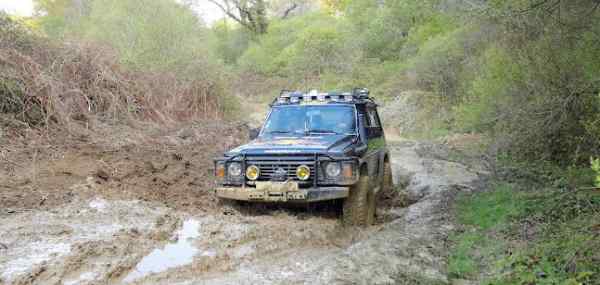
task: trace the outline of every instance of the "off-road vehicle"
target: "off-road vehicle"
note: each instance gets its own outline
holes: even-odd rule
[[[339,199],[343,199],[343,223],[349,225],[367,225],[373,223],[376,207],[376,195],[381,189],[392,186],[390,155],[386,145],[383,129],[377,111],[377,105],[369,95],[369,90],[358,87],[351,92],[339,93],[320,93],[314,90],[307,93],[284,91],[272,102],[269,114],[262,128],[251,142],[226,152],[221,158],[215,159],[215,174],[220,182],[215,194],[222,199],[268,202],[309,202]]]

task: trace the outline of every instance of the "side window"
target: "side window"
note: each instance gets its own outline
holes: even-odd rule
[[[368,137],[371,138],[376,138],[381,136],[382,132],[381,125],[379,117],[375,108],[369,107],[366,113],[367,117]]]
[[[374,128],[380,128],[380,121],[377,113],[375,109],[373,108],[368,108],[367,112],[368,114],[369,120],[369,127]]]

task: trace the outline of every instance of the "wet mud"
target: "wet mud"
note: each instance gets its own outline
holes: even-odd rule
[[[166,191],[185,181],[185,189],[194,188],[197,178],[184,176],[183,172],[192,172],[197,166],[193,159],[189,161],[167,158],[143,169],[128,173],[117,172],[110,162],[126,164],[133,160],[107,159],[106,179],[97,171],[81,173],[80,178],[69,180],[70,186],[53,194],[70,197],[58,206],[50,206],[38,209],[20,208],[10,213],[0,213],[0,284],[324,284],[414,284],[449,283],[446,274],[446,239],[453,226],[448,209],[456,192],[473,190],[481,174],[467,166],[444,159],[436,145],[412,141],[391,142],[394,179],[397,185],[403,185],[413,203],[407,207],[387,207],[379,210],[379,224],[366,228],[345,228],[340,225],[336,206],[296,207],[218,204],[207,191],[187,193]],[[164,185],[142,195],[133,184],[142,179],[142,171],[160,178],[154,182]]]

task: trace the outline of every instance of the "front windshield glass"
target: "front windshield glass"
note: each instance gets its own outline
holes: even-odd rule
[[[284,106],[274,107],[264,127],[262,134],[293,134],[297,135],[328,134],[355,134],[355,114],[353,106],[327,106],[302,105],[298,106]]]

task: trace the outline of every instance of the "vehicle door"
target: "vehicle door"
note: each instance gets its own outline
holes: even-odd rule
[[[369,176],[373,179],[378,179],[382,171],[382,162],[381,160],[385,145],[385,139],[384,141],[383,131],[380,120],[376,110],[376,106],[372,105],[368,105],[366,109],[366,122],[367,144],[367,151],[369,170]]]

